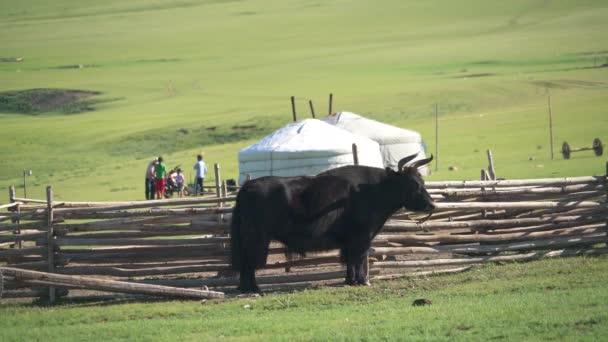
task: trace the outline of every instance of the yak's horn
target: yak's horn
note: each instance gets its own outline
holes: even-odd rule
[[[420,152],[418,152],[414,154],[409,156],[402,159],[398,162],[398,171],[401,171],[405,165],[405,164],[409,162],[416,157],[419,153]]]
[[[420,160],[417,161],[412,164],[411,167],[416,168],[418,168],[425,165],[429,163],[433,160],[433,155],[431,154],[432,155],[428,158]]]

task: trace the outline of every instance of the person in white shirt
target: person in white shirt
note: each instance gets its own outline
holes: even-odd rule
[[[196,179],[195,186],[195,195],[199,195],[199,191],[202,195],[203,191],[203,185],[205,176],[207,172],[207,169],[206,164],[203,160],[203,158],[202,154],[198,154],[200,155],[197,155],[197,162],[194,166],[194,170],[196,170],[196,176],[195,174]]]

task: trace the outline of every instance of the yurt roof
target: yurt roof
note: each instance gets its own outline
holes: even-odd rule
[[[367,137],[377,142],[382,145],[398,144],[405,143],[422,143],[421,135],[415,131],[394,126],[363,117],[351,112],[339,112],[331,115],[324,119],[326,121],[331,124],[344,129],[355,134]]]
[[[304,154],[310,157],[314,157],[331,156],[339,154],[346,154],[352,152],[352,144],[355,143],[360,147],[366,146],[378,149],[378,144],[374,141],[365,137],[357,135],[318,119],[307,119],[291,123],[277,130],[263,138],[254,144],[242,149],[239,154],[240,161],[254,160],[265,158],[282,159],[291,159],[296,152],[300,155]]]

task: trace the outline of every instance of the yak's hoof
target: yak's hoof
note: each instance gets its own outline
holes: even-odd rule
[[[258,298],[262,296],[261,294],[257,293],[244,293],[239,295],[235,296],[238,298]]]
[[[244,295],[249,295],[256,296],[254,295],[262,296],[264,295],[262,291],[257,287],[253,288],[247,288],[237,287],[237,291],[238,290]]]

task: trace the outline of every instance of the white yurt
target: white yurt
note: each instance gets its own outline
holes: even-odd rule
[[[396,170],[398,161],[404,157],[420,152],[414,160],[417,160],[426,158],[426,147],[420,134],[415,131],[401,128],[383,123],[349,112],[338,112],[331,115],[324,119],[326,122],[355,134],[366,137],[377,142],[380,146],[384,167],[389,167]],[[430,172],[427,165],[419,169],[422,175],[428,175]]]
[[[342,166],[354,164],[352,149],[353,142],[357,145],[359,164],[382,168],[383,164],[378,143],[365,137],[356,135],[319,119],[307,119],[291,123],[277,130],[254,144],[242,149],[239,153],[239,184],[243,184],[247,179],[248,174],[253,179],[265,176],[286,176],[315,175],[326,170]]]

